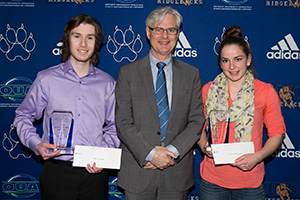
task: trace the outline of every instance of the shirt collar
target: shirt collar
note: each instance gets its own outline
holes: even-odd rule
[[[150,52],[150,62],[151,66],[156,67],[156,64],[161,61],[159,61],[159,60],[152,55],[151,50]],[[167,70],[172,67],[172,55],[170,55],[170,57],[163,62],[166,64],[166,65],[164,69]]]
[[[70,70],[74,70],[72,65],[70,61],[70,59],[69,59],[64,63],[63,68],[63,70],[65,74],[69,72]],[[95,69],[93,65],[91,64],[90,63],[90,67],[87,75],[86,76],[93,74],[97,75],[96,74]]]

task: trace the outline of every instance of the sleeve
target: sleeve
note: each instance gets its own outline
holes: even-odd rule
[[[188,109],[189,111],[187,117],[187,123],[185,127],[171,143],[178,151],[180,154],[180,159],[184,157],[190,150],[194,144],[198,141],[200,137],[203,124],[205,119],[203,114],[202,91],[202,82],[201,82],[199,70],[197,68],[197,72],[193,71],[191,78],[193,80],[191,86],[191,91],[192,89],[190,100],[190,106]]]
[[[135,159],[140,166],[146,165],[146,158],[150,152],[154,147],[146,140],[140,130],[137,129],[134,119],[133,114],[133,106],[131,94],[131,80],[132,72],[131,68],[126,68],[126,66],[122,66],[119,70],[116,86],[115,92],[116,96],[116,122],[117,132],[118,136],[127,149],[128,149]],[[140,115],[136,117],[142,117]]]
[[[115,84],[114,82],[110,84],[109,85],[107,89],[107,94],[105,112],[105,125],[103,129],[104,134],[103,137],[103,142],[106,143],[102,146],[104,147],[113,148],[118,148],[120,144],[120,140],[119,140],[116,132],[115,119],[115,94],[114,92]]]
[[[272,85],[268,84],[267,95],[266,102],[264,110],[264,124],[265,124],[268,131],[268,136],[271,136],[280,134],[284,134],[286,131],[286,129],[281,111],[281,102],[275,90]]]
[[[42,140],[38,133],[37,134],[36,129],[33,124],[34,121],[39,119],[42,117],[44,108],[46,107],[47,101],[47,95],[42,85],[38,75],[27,94],[24,100],[19,107],[15,110],[16,115],[13,123],[16,128],[18,137],[22,143],[27,147],[31,149],[34,153],[38,155],[36,148],[37,146]]]

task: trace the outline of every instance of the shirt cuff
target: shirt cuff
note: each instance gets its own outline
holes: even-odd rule
[[[179,152],[174,146],[170,144],[170,146],[169,144],[166,148],[170,151],[174,153],[178,158],[180,154]]]
[[[170,151],[174,153],[178,158],[179,156],[180,155],[178,150],[172,145],[168,145],[166,148]],[[146,159],[146,161],[150,161],[151,162],[155,153],[157,150],[156,148],[153,148],[147,156]]]
[[[32,137],[29,142],[29,147],[36,155],[40,155],[39,154],[36,149],[38,145],[38,144],[42,142],[41,138],[37,137]]]
[[[146,162],[147,161],[151,162],[155,153],[157,150],[156,148],[153,148],[150,152],[146,158]]]

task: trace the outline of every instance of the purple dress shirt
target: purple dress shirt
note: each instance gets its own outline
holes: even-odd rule
[[[35,80],[21,105],[16,109],[16,116],[14,121],[14,125],[17,129],[17,133],[22,143],[33,151],[38,154],[36,150],[38,144],[43,141],[49,143],[49,119],[53,111],[72,111],[74,121],[72,146],[76,145],[95,146],[99,147],[118,148],[120,143],[116,133],[115,120],[115,93],[114,95],[115,81],[111,76],[99,69],[94,67],[92,64],[87,75],[81,78],[75,72],[69,60],[64,63],[49,68],[38,73],[36,80]],[[43,133],[41,138],[33,125],[34,120],[40,119],[43,115]],[[73,161],[73,156],[67,155],[57,157],[62,160]]]

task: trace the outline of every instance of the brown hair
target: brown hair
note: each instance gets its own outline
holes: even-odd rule
[[[61,57],[63,62],[67,61],[70,55],[70,51],[69,44],[70,33],[74,28],[78,27],[81,23],[93,25],[95,28],[95,50],[91,58],[91,63],[95,66],[96,66],[99,60],[99,55],[103,39],[104,39],[103,31],[102,27],[100,23],[97,19],[90,16],[86,14],[80,14],[70,19],[66,25],[64,30],[63,32],[63,36],[60,40],[63,44],[61,48],[62,52]]]
[[[241,28],[239,26],[235,25],[233,25],[233,26],[226,30],[224,34],[224,36],[219,46],[219,50],[218,61],[219,65],[221,61],[221,52],[226,45],[237,45],[246,55],[247,57],[247,59],[250,54],[250,48],[248,43],[244,40]],[[251,63],[247,68],[251,73],[255,75],[254,69],[252,69],[252,61]]]

